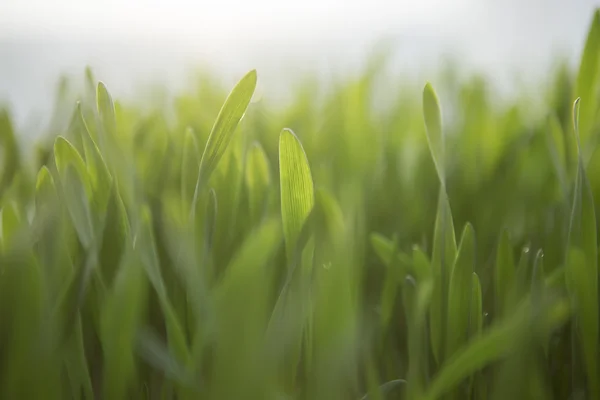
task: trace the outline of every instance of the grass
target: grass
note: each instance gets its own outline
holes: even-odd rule
[[[227,92],[212,85],[176,97],[172,109],[147,110],[112,99],[108,87],[87,70],[79,104],[58,104],[56,109],[73,108],[65,128],[42,137],[30,158],[32,144],[21,144],[7,111],[0,114],[0,137],[5,155],[0,184],[0,398],[87,399],[507,399],[599,399],[599,321],[597,211],[600,206],[600,154],[595,151],[600,132],[600,11],[595,12],[578,71],[561,70],[537,98],[516,98],[507,105],[498,105],[486,81],[474,76],[459,83],[447,77],[425,84],[420,97],[406,84],[385,110],[373,108],[372,101],[380,64],[334,88],[321,103],[311,97],[318,88],[307,84],[288,108],[251,101],[259,76],[252,70]]]

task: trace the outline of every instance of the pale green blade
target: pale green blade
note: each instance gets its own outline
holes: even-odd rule
[[[314,206],[314,187],[311,173],[307,158],[301,143],[292,131],[285,128],[280,134],[279,143],[280,184],[281,198],[281,212],[287,255],[290,262],[295,253],[298,239],[305,223]]]
[[[243,77],[235,86],[225,101],[220,111],[214,124],[204,150],[200,163],[198,178],[196,185],[193,204],[195,204],[200,188],[207,183],[210,176],[215,169],[219,161],[223,155],[240,121],[244,115],[252,97],[257,83],[257,75],[255,70],[252,70]]]
[[[427,136],[430,151],[442,186],[445,186],[445,142],[442,127],[442,120],[439,102],[437,95],[431,84],[427,83],[423,91],[423,110]]]

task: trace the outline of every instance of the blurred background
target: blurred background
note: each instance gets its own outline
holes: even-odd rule
[[[524,85],[541,83],[559,60],[577,64],[594,7],[600,4],[597,0],[370,0],[241,1],[143,0],[118,1],[26,0],[1,0],[0,5],[0,101],[9,106],[21,134],[34,134],[48,121],[60,76],[81,75],[86,64],[92,67],[97,78],[105,82],[117,98],[148,95],[149,87],[175,92],[184,89],[197,69],[210,69],[229,87],[246,71],[255,67],[259,73],[258,95],[283,103],[293,83],[302,75],[314,74],[324,80],[352,73],[363,67],[369,56],[383,47],[390,58],[388,67],[391,74],[402,74],[415,80],[431,79],[432,73],[457,62],[462,72],[482,71],[499,92],[509,92]]]

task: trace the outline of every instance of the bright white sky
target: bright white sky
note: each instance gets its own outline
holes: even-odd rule
[[[460,51],[461,59],[490,71],[514,68],[530,71],[545,67],[553,55],[560,54],[577,61],[595,7],[600,7],[600,0],[298,0],[194,0],[0,0],[0,96],[0,100],[8,98],[23,116],[31,99],[47,100],[50,96],[42,92],[62,69],[82,70],[82,64],[91,59],[115,90],[152,69],[155,76],[167,75],[176,51],[185,59],[209,59],[226,66],[240,64],[239,71],[257,67],[264,77],[283,69],[283,60],[295,59],[307,65],[332,64],[332,59],[339,65],[348,64],[379,38],[394,38],[403,46],[412,48],[405,60],[413,65],[419,61],[426,65],[440,61],[435,49],[447,47],[449,51]],[[151,62],[131,54],[131,59],[92,46],[91,50],[84,45],[99,40],[111,44],[104,47],[113,48],[115,43],[147,48]],[[68,45],[49,45],[53,40],[57,43],[77,42],[79,47]],[[22,46],[18,40],[27,40],[31,47]],[[162,57],[166,48],[172,53]]]

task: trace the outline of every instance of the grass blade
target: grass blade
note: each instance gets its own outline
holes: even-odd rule
[[[449,284],[447,323],[446,359],[450,358],[456,350],[465,344],[467,340],[469,331],[469,316],[472,293],[472,284],[475,260],[475,236],[474,231],[471,225],[467,224],[464,228],[457,256],[452,271]]]
[[[442,120],[439,102],[437,95],[431,84],[427,83],[423,91],[423,111],[429,148],[440,180],[441,185],[445,188],[445,142],[442,127]]]
[[[451,211],[445,191],[440,187],[434,233],[432,256],[432,272],[434,279],[434,287],[432,297],[430,313],[430,334],[432,350],[436,361],[441,364],[445,353],[444,344],[446,337],[448,286],[450,275],[450,267],[455,261],[457,250],[454,228]]]
[[[279,144],[280,182],[281,198],[281,213],[287,253],[290,264],[295,253],[298,239],[305,223],[314,206],[314,187],[311,173],[307,158],[301,143],[292,131],[284,128],[280,135]]]
[[[257,75],[255,70],[252,70],[243,77],[235,86],[225,101],[217,117],[210,134],[200,162],[198,177],[194,194],[193,207],[195,206],[201,187],[207,183],[210,176],[215,169],[233,136],[235,130],[246,111],[254,92],[257,81]]]

